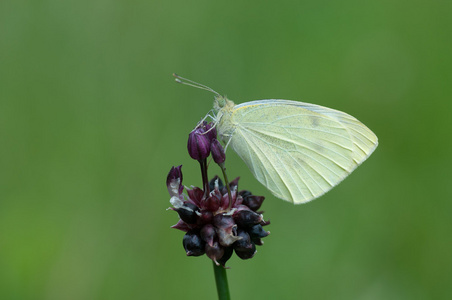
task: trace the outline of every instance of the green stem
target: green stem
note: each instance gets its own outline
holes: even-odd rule
[[[220,300],[230,300],[230,296],[227,279],[226,270],[223,266],[217,266],[213,261],[213,265],[214,271],[216,284],[217,288],[218,298]]]
[[[207,197],[210,192],[209,185],[209,183],[207,171],[207,163],[206,159],[199,161],[202,175],[203,185],[204,192],[206,197]]]
[[[228,209],[230,210],[232,206],[232,196],[230,188],[228,179],[226,174],[226,170],[224,164],[224,163],[220,164],[219,165],[222,171],[224,177],[225,183],[225,185],[227,189],[229,200],[229,205]]]

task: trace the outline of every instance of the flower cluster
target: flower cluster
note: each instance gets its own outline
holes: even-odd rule
[[[270,234],[262,228],[270,223],[263,220],[262,212],[258,211],[264,200],[264,196],[256,196],[247,191],[238,191],[238,177],[229,183],[224,169],[225,155],[223,148],[216,138],[216,131],[211,124],[203,123],[190,133],[188,143],[188,149],[190,156],[201,164],[201,170],[203,181],[203,189],[197,187],[187,188],[182,185],[182,177],[181,166],[173,167],[167,176],[167,186],[171,199],[172,209],[179,214],[180,220],[172,227],[186,232],[182,242],[187,256],[199,256],[205,254],[217,264],[224,267],[235,250],[236,255],[242,259],[252,258],[256,252],[256,245],[263,245],[262,239]],[[207,175],[207,157],[211,154],[215,162],[219,165],[225,178],[225,185],[217,175],[208,182]],[[186,194],[182,193],[185,188]]]

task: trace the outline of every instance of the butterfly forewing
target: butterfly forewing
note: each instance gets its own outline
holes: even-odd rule
[[[231,136],[223,137],[244,161],[250,169],[254,176],[276,196],[284,200],[296,203],[304,203],[316,198],[325,193],[340,182],[371,154],[377,144],[376,136],[364,125],[350,115],[331,109],[311,104],[285,100],[259,100],[238,105],[234,108],[230,117],[230,123],[234,129]]]

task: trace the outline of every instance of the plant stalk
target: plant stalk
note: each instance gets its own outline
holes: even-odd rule
[[[213,265],[214,271],[216,284],[217,288],[218,298],[220,300],[230,300],[230,295],[228,285],[226,270],[223,266],[217,266],[213,261]]]

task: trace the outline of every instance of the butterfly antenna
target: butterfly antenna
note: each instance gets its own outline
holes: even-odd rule
[[[204,90],[209,91],[220,97],[222,96],[217,92],[211,88],[207,86],[196,82],[182,77],[175,73],[173,73],[176,82],[179,83],[197,88]]]

